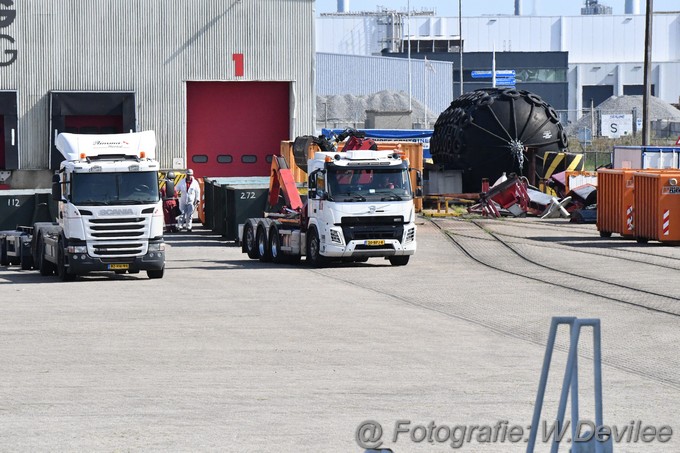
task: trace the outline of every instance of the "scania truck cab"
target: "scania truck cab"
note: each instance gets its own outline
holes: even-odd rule
[[[162,278],[164,273],[165,251],[163,236],[163,211],[158,186],[159,163],[155,159],[156,138],[153,130],[140,133],[96,135],[62,133],[57,136],[56,146],[65,158],[53,180],[53,198],[58,201],[58,215],[55,223],[35,223],[33,234],[34,265],[44,276],[56,272],[62,280],[71,280],[79,275],[95,271],[113,271],[118,273],[146,271],[149,278]]]

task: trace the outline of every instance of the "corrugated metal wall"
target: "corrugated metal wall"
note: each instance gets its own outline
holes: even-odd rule
[[[16,90],[18,94],[20,169],[47,169],[49,153],[49,91],[132,91],[136,93],[138,130],[155,129],[158,140],[158,156],[163,166],[170,167],[173,157],[186,157],[186,81],[232,81],[236,80],[263,81],[288,81],[293,83],[291,137],[314,132],[314,0],[22,0],[15,2],[17,20],[2,32],[16,39],[18,58],[14,64],[0,67],[0,90]],[[245,73],[243,77],[234,77],[233,53],[244,53]]]

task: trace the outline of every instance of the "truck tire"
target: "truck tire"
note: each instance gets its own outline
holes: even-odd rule
[[[403,266],[408,264],[410,256],[408,255],[398,255],[400,256],[395,256],[389,257],[389,260],[392,266]]]
[[[55,266],[50,262],[45,259],[45,245],[42,236],[39,236],[37,242],[37,255],[38,261],[37,266],[41,275],[44,276],[49,276],[53,274],[55,270]]]
[[[58,263],[56,267],[57,276],[58,276],[60,280],[66,282],[75,280],[76,276],[75,274],[70,273],[66,266],[65,251],[64,241],[61,237],[57,246],[58,247],[57,254],[58,258],[57,261]]]
[[[0,239],[0,266],[7,266],[9,265],[9,261],[7,253],[7,249],[6,240],[7,239],[4,238]]]
[[[284,254],[281,250],[280,236],[279,235],[277,226],[272,226],[270,230],[269,237],[269,254],[273,262],[279,264],[288,262],[288,256]]]
[[[31,255],[23,255],[21,259],[21,261],[20,266],[21,270],[28,270],[32,269],[33,266],[32,257]]]
[[[265,230],[261,225],[257,230],[257,235],[256,235],[259,258],[261,262],[269,262],[272,258],[270,252],[269,245],[267,239],[267,235]]]
[[[259,254],[256,239],[255,232],[253,228],[252,223],[248,222],[244,225],[243,242],[243,249],[247,254],[250,259],[259,259]]]
[[[307,255],[306,260],[309,265],[316,268],[323,267],[326,263],[326,259],[320,253],[320,242],[318,233],[315,227],[311,227],[308,231],[307,238]]]
[[[164,274],[164,266],[162,269],[158,270],[147,270],[147,275],[149,279],[159,279],[163,278]]]

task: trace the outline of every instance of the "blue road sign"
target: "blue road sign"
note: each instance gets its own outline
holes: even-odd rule
[[[472,71],[471,74],[472,78],[492,78],[492,72],[490,71]]]
[[[502,78],[498,78],[497,76],[496,81],[496,85],[499,86],[515,86],[516,82],[516,78],[508,78],[506,77]]]
[[[492,78],[492,71],[471,71],[471,78]],[[514,78],[516,74],[515,70],[496,70],[496,77],[512,77]]]

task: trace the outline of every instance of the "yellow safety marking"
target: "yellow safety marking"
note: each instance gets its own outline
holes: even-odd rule
[[[577,155],[573,155],[573,160],[569,165],[567,169],[567,171],[572,171],[581,170],[582,168],[583,163],[582,161],[583,155],[579,154],[575,154]]]
[[[565,157],[565,153],[556,153],[554,159],[548,169],[544,176],[545,178],[549,178],[553,174],[557,167],[562,161]]]

